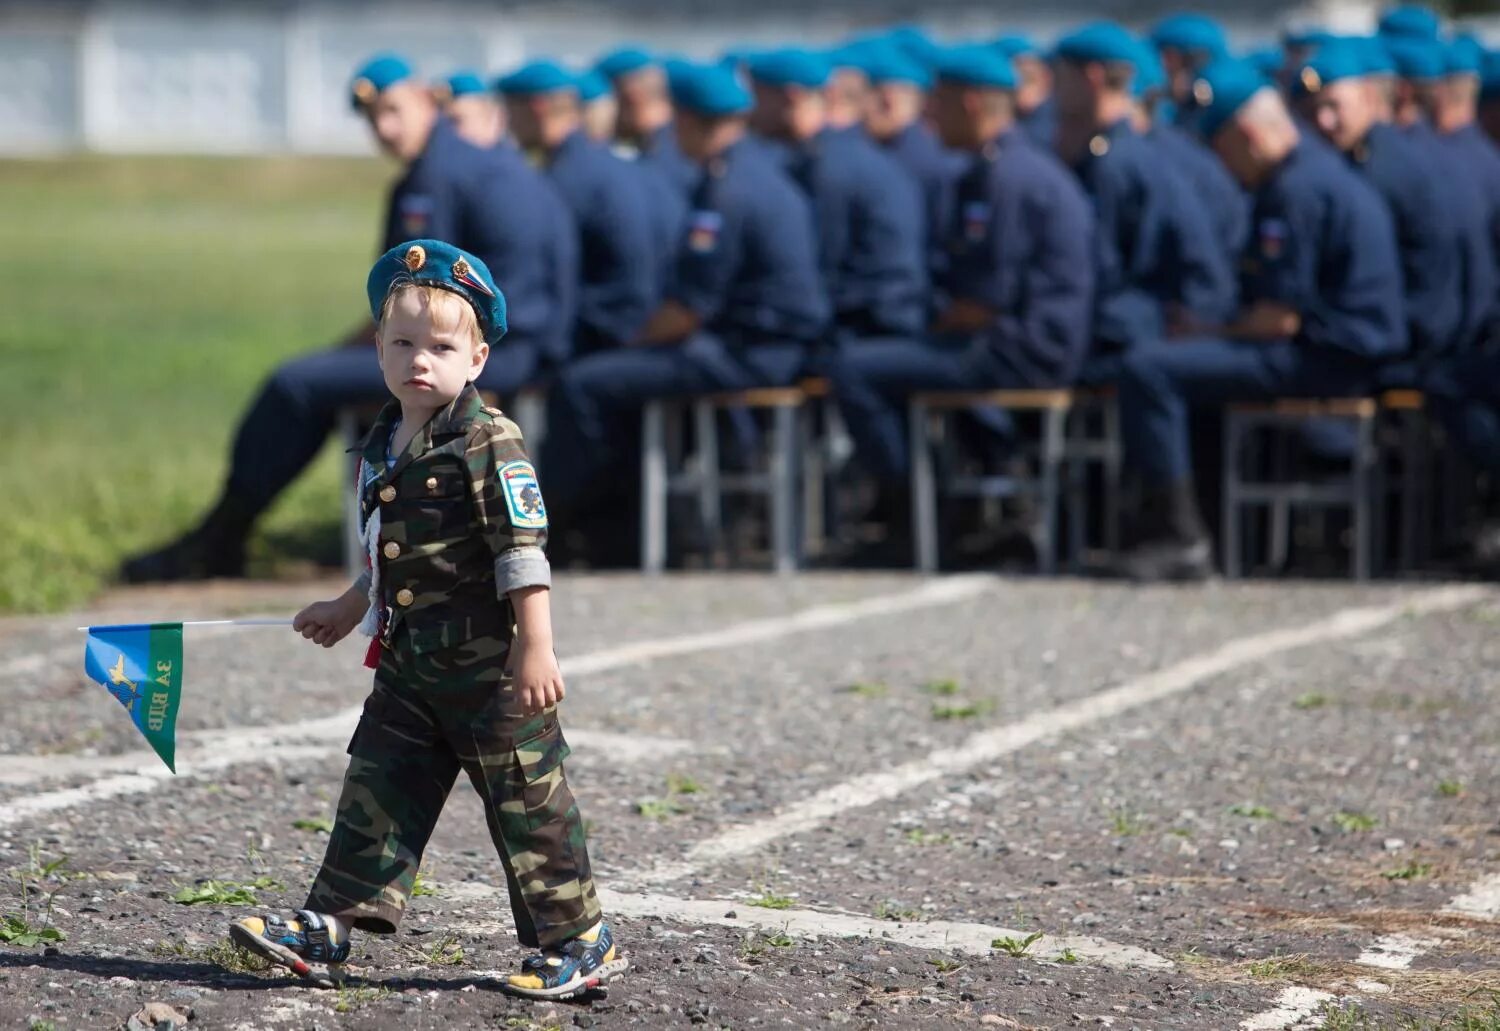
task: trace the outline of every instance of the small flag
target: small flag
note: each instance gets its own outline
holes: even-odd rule
[[[126,708],[136,726],[167,766],[175,773],[175,729],[179,706],[183,664],[182,623],[157,623],[89,627],[85,655],[85,668],[88,675],[103,686]]]

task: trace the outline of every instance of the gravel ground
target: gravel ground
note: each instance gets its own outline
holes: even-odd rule
[[[397,936],[358,938],[348,987],[327,992],[244,968],[218,938],[242,906],[173,903],[175,893],[206,879],[252,884],[261,906],[295,906],[316,868],[342,770],[342,739],[277,753],[278,727],[357,706],[368,686],[357,643],[326,652],[255,629],[189,640],[185,742],[228,729],[266,728],[264,758],[5,819],[5,804],[90,783],[100,775],[85,762],[142,748],[111,700],[78,673],[76,626],[98,614],[1,625],[0,866],[0,915],[32,913],[47,892],[62,942],[0,946],[0,1026],[120,1027],[148,1001],[180,1008],[200,1027],[990,1027],[1236,1028],[1301,986],[1347,999],[1380,1028],[1417,1013],[1435,1021],[1500,989],[1497,925],[1439,911],[1482,879],[1500,874],[1496,779],[1500,720],[1489,701],[1500,676],[1500,595],[1237,661],[1181,690],[956,764],[950,758],[1005,728],[1066,711],[1267,631],[1308,627],[1349,608],[1408,605],[1423,588],[1264,584],[1145,590],[1084,581],[995,580],[963,599],[571,676],[563,723],[576,742],[568,773],[587,819],[598,881],[607,892],[649,891],[649,901],[620,899],[612,920],[634,969],[603,999],[534,1006],[500,995],[491,976],[519,958],[495,887],[501,880],[471,788],[457,789],[424,862],[426,884]],[[785,580],[768,577],[564,577],[555,592],[563,658],[923,589],[926,582],[895,575],[821,575]],[[176,593],[112,597],[99,614],[287,610],[297,591],[220,589],[206,598]],[[1421,942],[1408,969],[1373,968],[1359,959],[1397,934]],[[947,760],[941,771],[870,796],[860,790]],[[798,816],[842,782],[829,810]],[[22,874],[64,856],[51,876]]]

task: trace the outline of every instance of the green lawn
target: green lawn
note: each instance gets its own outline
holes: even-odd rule
[[[121,556],[188,528],[217,492],[224,476],[232,427],[264,377],[282,358],[327,346],[363,314],[365,273],[379,241],[380,207],[390,169],[374,160],[291,159],[77,158],[60,161],[0,161],[0,242],[7,250],[0,282],[0,422],[6,446],[0,464],[0,612],[48,611],[80,604],[108,581]],[[340,472],[332,446],[266,519],[252,548],[252,570],[266,574],[293,562],[337,556]]]

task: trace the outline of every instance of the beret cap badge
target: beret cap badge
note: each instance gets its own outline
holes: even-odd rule
[[[362,104],[370,104],[378,95],[379,91],[373,82],[367,77],[359,77],[352,85],[352,91],[355,98]]]
[[[1300,80],[1303,87],[1310,93],[1318,92],[1322,86],[1322,80],[1317,70],[1311,67],[1304,67],[1300,74]]]
[[[455,280],[487,296],[493,297],[493,291],[478,277],[474,275],[472,268],[466,259],[459,257],[452,266],[452,274]]]
[[[414,244],[408,248],[404,255],[403,260],[409,272],[414,273],[422,269],[426,262],[426,249],[420,245]]]

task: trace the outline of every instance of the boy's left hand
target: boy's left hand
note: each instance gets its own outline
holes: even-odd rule
[[[519,637],[514,643],[514,661],[512,673],[522,707],[527,713],[536,713],[560,702],[565,696],[565,687],[557,658],[550,646],[529,645]]]

